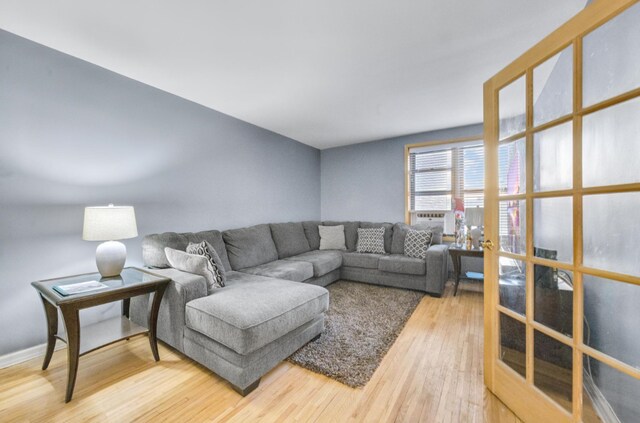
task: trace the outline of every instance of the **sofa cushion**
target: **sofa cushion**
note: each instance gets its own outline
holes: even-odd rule
[[[144,237],[142,243],[143,261],[146,266],[157,268],[169,268],[170,266],[164,251],[164,247],[185,251],[189,243],[199,243],[205,240],[211,244],[221,260],[225,270],[231,270],[226,248],[221,233],[215,230],[192,233],[182,233],[168,232],[148,235]]]
[[[302,223],[304,230],[306,236],[311,250],[318,250],[320,245],[320,237],[319,233],[318,226],[322,224],[320,221],[304,221]]]
[[[266,224],[263,224],[255,226],[224,231],[222,235],[225,243],[228,256],[232,269],[237,270],[256,266],[273,261],[278,260],[278,253],[272,238],[270,227]]]
[[[345,234],[346,247],[348,251],[355,251],[357,242],[357,230],[359,226],[359,222],[344,222],[330,221],[323,222],[323,226],[332,226],[343,225]]]
[[[385,272],[415,275],[425,275],[426,271],[425,259],[413,258],[398,254],[394,254],[381,257],[378,264],[378,269]]]
[[[382,227],[385,228],[384,235],[384,245],[386,253],[390,253],[391,249],[393,233],[393,229],[394,225],[392,223],[380,222],[381,223],[375,222],[360,222],[359,227],[367,229],[370,228],[378,228]]]
[[[358,235],[356,251],[359,253],[372,253],[385,254],[384,237],[385,227],[381,227],[379,228],[357,228]]]
[[[313,268],[313,277],[321,277],[330,272],[339,268],[342,264],[342,253],[334,250],[315,250],[295,256],[287,258],[286,260],[307,262],[312,264]]]
[[[442,240],[443,228],[440,226],[432,226],[424,224],[419,224],[411,226],[403,223],[395,223],[393,229],[391,252],[393,254],[404,254],[404,246],[406,234],[409,229],[420,230],[431,230],[433,234],[432,239],[432,245],[441,244]]]
[[[279,260],[252,267],[240,269],[241,272],[268,277],[293,281],[300,282],[313,277],[314,273],[312,264],[308,262],[302,261]]]
[[[296,223],[291,222],[285,223],[270,224],[271,234],[278,253],[278,258],[281,259],[307,252],[311,250],[302,223],[298,222]]]
[[[376,269],[378,269],[378,263],[380,258],[385,256],[381,254],[360,253],[354,252],[344,252],[343,255],[343,266]]]
[[[320,250],[346,250],[346,243],[344,229],[344,225],[327,226],[321,225],[318,227],[320,236]]]
[[[229,272],[227,280],[227,286],[215,291],[211,295],[191,301],[186,306],[186,326],[224,345],[242,355],[246,355],[294,330],[317,317],[328,309],[329,295],[327,289],[316,286],[246,274],[238,276],[233,272]]]

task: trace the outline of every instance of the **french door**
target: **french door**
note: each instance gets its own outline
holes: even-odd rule
[[[485,210],[485,378],[486,385],[525,422],[559,422],[640,421],[640,2],[628,0],[594,0],[588,7],[485,83],[484,90],[486,179]]]

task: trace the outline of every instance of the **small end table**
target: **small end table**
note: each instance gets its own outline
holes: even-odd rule
[[[476,248],[468,249],[463,246],[459,246],[451,245],[448,250],[453,262],[454,269],[455,281],[454,296],[456,296],[459,284],[462,265],[462,257],[484,257],[484,250],[481,248]]]
[[[68,378],[65,402],[69,402],[72,397],[77,373],[79,357],[109,344],[138,335],[148,333],[150,345],[155,361],[159,360],[157,345],[156,331],[159,306],[166,287],[170,280],[137,268],[125,268],[118,277],[101,278],[99,272],[33,282],[32,286],[37,290],[43,303],[47,321],[48,339],[42,370],[47,368],[53,355],[55,344],[58,339],[66,343],[68,347]],[[123,300],[122,315],[83,327],[81,339],[80,332],[79,310],[120,300]],[[136,324],[129,319],[129,310],[130,298],[149,293],[154,293],[152,305],[148,319],[148,329]],[[58,293],[53,287],[95,280],[108,286],[98,290],[64,296]],[[66,331],[66,338],[58,334],[58,308],[61,311]]]

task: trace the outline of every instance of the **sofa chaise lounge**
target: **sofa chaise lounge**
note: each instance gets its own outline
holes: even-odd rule
[[[214,230],[192,233],[167,233],[148,235],[143,240],[143,262],[156,273],[171,278],[161,303],[158,319],[157,337],[230,382],[235,390],[244,396],[257,387],[262,376],[295,351],[322,333],[324,329],[324,316],[329,304],[329,293],[324,287],[339,279],[343,279],[422,291],[438,297],[442,294],[448,273],[447,246],[441,244],[441,234],[436,227],[433,245],[428,248],[425,260],[404,256],[404,238],[409,227],[403,224],[360,222],[331,222],[308,221],[259,225],[221,232]],[[226,286],[208,293],[204,277],[170,268],[164,249],[168,247],[184,251],[189,243],[198,243],[205,240],[214,248],[222,261],[227,279]],[[373,228],[384,227],[385,254],[356,253],[358,228]],[[346,250],[320,250],[319,226],[344,225]],[[145,325],[151,301],[148,295],[131,300],[131,319]]]

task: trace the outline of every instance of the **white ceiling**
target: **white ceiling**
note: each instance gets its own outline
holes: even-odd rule
[[[482,83],[584,7],[586,0],[308,0],[256,0],[234,1],[206,0],[113,0],[103,1],[73,0],[0,0],[0,28],[227,114],[287,136],[320,149],[482,121]]]

